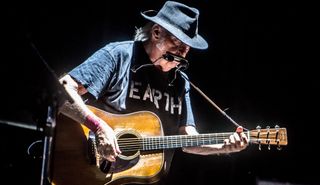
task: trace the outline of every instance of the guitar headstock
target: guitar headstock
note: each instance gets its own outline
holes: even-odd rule
[[[286,128],[280,128],[279,126],[275,126],[275,128],[266,127],[265,129],[261,129],[261,127],[259,126],[255,129],[257,130],[253,130],[249,131],[250,141],[251,142],[257,144],[259,144],[259,150],[261,150],[261,145],[268,145],[268,149],[270,149],[270,145],[277,145],[278,149],[281,149],[281,146],[288,145]]]

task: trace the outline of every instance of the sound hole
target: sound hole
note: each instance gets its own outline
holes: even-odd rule
[[[135,157],[139,154],[138,153],[142,147],[141,138],[140,140],[139,136],[134,133],[124,133],[118,137],[118,141],[119,147],[122,153],[121,154],[119,157],[130,158]]]

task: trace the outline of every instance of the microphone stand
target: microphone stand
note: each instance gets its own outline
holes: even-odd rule
[[[44,185],[51,184],[50,169],[50,165],[51,163],[53,143],[55,131],[56,123],[56,119],[57,111],[56,102],[53,102],[53,104],[48,106],[47,113],[47,117],[46,122],[43,129],[45,135],[43,143],[43,148],[42,163],[40,181],[40,185]]]
[[[43,126],[44,139],[43,148],[42,163],[40,181],[40,185],[51,185],[51,163],[52,153],[54,145],[54,140],[56,125],[56,119],[58,112],[58,108],[62,105],[67,101],[73,104],[73,100],[70,96],[66,91],[64,87],[59,81],[59,79],[53,70],[44,59],[41,55],[38,50],[32,42],[29,42],[31,46],[41,60],[49,74],[50,80],[49,84],[54,84],[50,86],[52,87],[47,87],[48,94],[51,95],[44,100],[47,107],[46,118],[45,123]]]

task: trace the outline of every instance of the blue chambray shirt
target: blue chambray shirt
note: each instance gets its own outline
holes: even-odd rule
[[[146,64],[151,64],[151,60],[145,61],[137,60],[136,57],[137,56],[136,52],[145,52],[141,42],[127,41],[120,42],[116,42],[110,43],[97,51],[84,62],[69,72],[69,75],[73,77],[78,82],[82,84],[88,91],[92,95],[98,100],[99,99],[105,104],[120,112],[124,112],[127,108],[127,99],[130,81],[130,75],[132,67],[137,68]],[[194,117],[192,111],[189,92],[190,88],[190,85],[188,81],[181,77],[179,81],[183,84],[183,89],[180,93],[182,100],[182,111],[178,125],[182,126],[186,125],[195,126]],[[187,77],[185,73],[182,74]]]

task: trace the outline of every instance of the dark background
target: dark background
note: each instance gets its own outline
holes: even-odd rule
[[[265,183],[302,184],[319,184],[316,171],[319,160],[316,137],[319,126],[316,118],[318,106],[316,99],[317,68],[312,65],[315,60],[310,58],[310,44],[312,40],[310,24],[309,5],[288,1],[228,1],[191,0],[183,2],[200,9],[199,32],[209,43],[209,49],[204,51],[192,50],[189,55],[190,67],[187,72],[192,82],[197,85],[223,109],[228,108],[227,114],[250,130],[259,125],[263,127],[277,125],[287,128],[288,138],[288,145],[279,150],[272,146],[270,151],[265,145],[260,152],[257,145],[250,145],[245,151],[228,155],[212,156],[202,156],[187,154],[177,151],[168,179],[168,184],[261,184]],[[109,42],[131,39],[135,28],[143,25],[144,21],[140,15],[140,11],[160,8],[164,1],[120,1],[101,1],[61,2],[57,1],[41,2],[12,2],[2,7],[1,26],[1,107],[0,120],[7,120],[32,125],[43,122],[47,104],[55,96],[55,79],[44,65],[44,61],[51,67],[57,77],[62,75],[83,61],[95,51]],[[37,144],[27,154],[31,143],[43,139],[43,134],[32,130],[1,124],[1,147],[0,174],[3,184],[40,184],[41,144]],[[232,131],[236,128],[194,90],[191,95],[199,131],[203,133]]]

